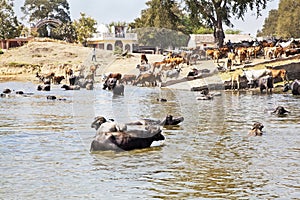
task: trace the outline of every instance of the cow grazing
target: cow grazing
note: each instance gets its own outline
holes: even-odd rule
[[[263,93],[263,90],[266,90],[267,94],[268,92],[272,93],[272,88],[274,87],[273,84],[273,77],[269,75],[262,77],[259,79],[259,84],[260,92]]]
[[[264,127],[264,125],[263,124],[259,122],[255,122],[253,125],[252,129],[249,131],[248,135],[251,136],[262,136],[263,132],[262,130]]]
[[[291,84],[289,83],[285,84],[283,91],[283,92],[287,92],[288,90],[292,90],[292,94],[295,95],[300,95],[300,81],[296,79],[297,80],[294,80]]]

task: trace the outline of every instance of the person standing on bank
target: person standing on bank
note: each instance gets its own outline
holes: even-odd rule
[[[92,62],[94,59],[96,63],[96,50],[94,46],[92,53]]]

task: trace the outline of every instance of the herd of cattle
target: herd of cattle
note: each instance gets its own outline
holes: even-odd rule
[[[225,58],[227,61],[227,69],[231,69],[233,65],[242,64],[249,61],[254,58],[262,57],[265,59],[274,59],[279,58],[284,56],[287,57],[294,55],[300,54],[300,40],[291,39],[286,41],[282,40],[275,40],[270,41],[252,41],[250,42],[246,41],[238,43],[231,43],[224,46],[220,48],[209,48],[205,50],[206,59],[211,58],[213,61],[218,63],[220,58]]]
[[[131,84],[137,86],[157,86],[168,79],[177,79],[179,76],[182,68],[181,64],[187,64],[188,60],[186,56],[181,54],[174,54],[176,55],[169,54],[166,58],[159,62],[149,63],[145,54],[141,54],[141,63],[136,67],[139,71],[138,75],[132,74],[111,73],[102,75],[103,89],[107,89],[113,91],[114,94],[120,95],[124,95],[124,84]],[[235,70],[234,72],[230,72],[231,76],[230,80],[224,82],[224,89],[238,89],[259,87],[261,92],[265,91],[271,93],[274,86],[274,81],[283,81],[286,87],[290,87],[293,94],[299,94],[297,80],[294,80],[295,84],[291,84],[287,76],[287,71],[284,69],[269,69],[256,70]],[[61,87],[67,90],[78,90],[81,88],[85,88],[91,91],[94,87],[94,84],[96,68],[93,66],[90,71],[86,76],[80,75],[75,75],[71,69],[67,69],[64,76],[56,76],[52,73],[42,75],[36,74],[36,76],[43,84],[37,87],[38,90],[50,90],[51,83],[56,84],[60,84],[62,80],[66,79],[69,81],[69,85],[65,84]],[[190,72],[187,76],[189,76]]]

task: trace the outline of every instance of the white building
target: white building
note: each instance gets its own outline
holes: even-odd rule
[[[135,33],[127,33],[127,27],[125,26],[115,26],[111,27],[111,31],[109,31],[106,27],[106,29],[102,26],[98,33],[94,34],[93,38],[88,38],[87,40],[87,44],[88,46],[102,49],[106,50],[110,50],[114,51],[117,47],[121,48],[123,52],[124,51],[126,50],[131,53],[134,47],[138,43],[137,34]]]

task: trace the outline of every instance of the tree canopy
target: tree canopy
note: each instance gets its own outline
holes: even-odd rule
[[[273,9],[269,11],[269,15],[268,16],[265,20],[263,26],[262,31],[257,33],[257,36],[275,36],[276,34],[275,30],[276,31],[278,16],[278,10],[274,9]]]
[[[296,38],[300,37],[300,1],[298,0],[281,0],[279,4],[278,13],[277,25],[276,30],[277,34],[279,37],[288,38],[294,37]]]
[[[145,28],[135,29],[135,31],[138,35],[139,40],[139,44],[147,46],[153,46],[158,47],[164,49],[170,48],[174,49],[175,47],[179,47],[186,46],[188,42],[189,38],[189,35],[183,34],[182,32],[176,31],[170,29],[151,27],[147,27],[149,28]]]
[[[184,27],[183,22],[182,20],[184,15],[180,9],[178,4],[173,0],[151,0],[147,2],[146,3],[146,4],[149,8],[146,9],[141,11],[141,17],[134,20],[134,22],[129,25],[130,27],[135,28],[149,27],[164,28],[174,30],[184,31]]]
[[[13,7],[13,2],[8,0],[0,0],[0,25],[1,23],[0,30],[0,39],[7,39],[14,38],[20,36],[23,26],[18,20],[14,12]]]
[[[24,5],[25,6],[21,7],[21,11],[24,13],[25,17],[28,17],[28,21],[34,23],[40,20],[47,18],[52,18],[57,19],[63,22],[66,22],[71,21],[69,8],[69,4],[67,0],[25,0]]]
[[[69,8],[69,4],[67,0],[25,0],[24,5],[21,9],[21,11],[25,14],[24,18],[27,18],[29,23],[36,23],[41,20],[51,18],[59,20],[64,23],[70,22],[71,21]],[[41,27],[38,31],[41,37],[42,36],[49,36],[49,28],[50,30],[54,28],[52,24],[46,24],[45,26]]]
[[[96,34],[97,28],[97,21],[91,17],[85,15],[87,14],[84,13],[80,13],[81,16],[80,17],[78,20],[74,20],[74,22],[73,22],[77,36],[78,40],[85,45],[87,38],[93,37],[92,36],[95,32]]]
[[[250,10],[256,10],[257,17],[261,15],[261,10],[266,8],[267,2],[272,0],[185,0],[186,9],[190,16],[190,19],[195,23],[200,24],[204,24],[213,29],[214,31],[214,35],[215,39],[218,44],[218,46],[222,46],[224,41],[224,36],[223,23],[229,27],[233,27],[231,20],[235,18],[243,20],[246,12]]]
[[[260,36],[273,36],[278,38],[282,37],[283,38],[299,38],[300,36],[300,1],[296,0],[281,0],[279,4],[278,10],[276,9],[270,10],[267,18],[265,19],[262,30],[256,35]]]

